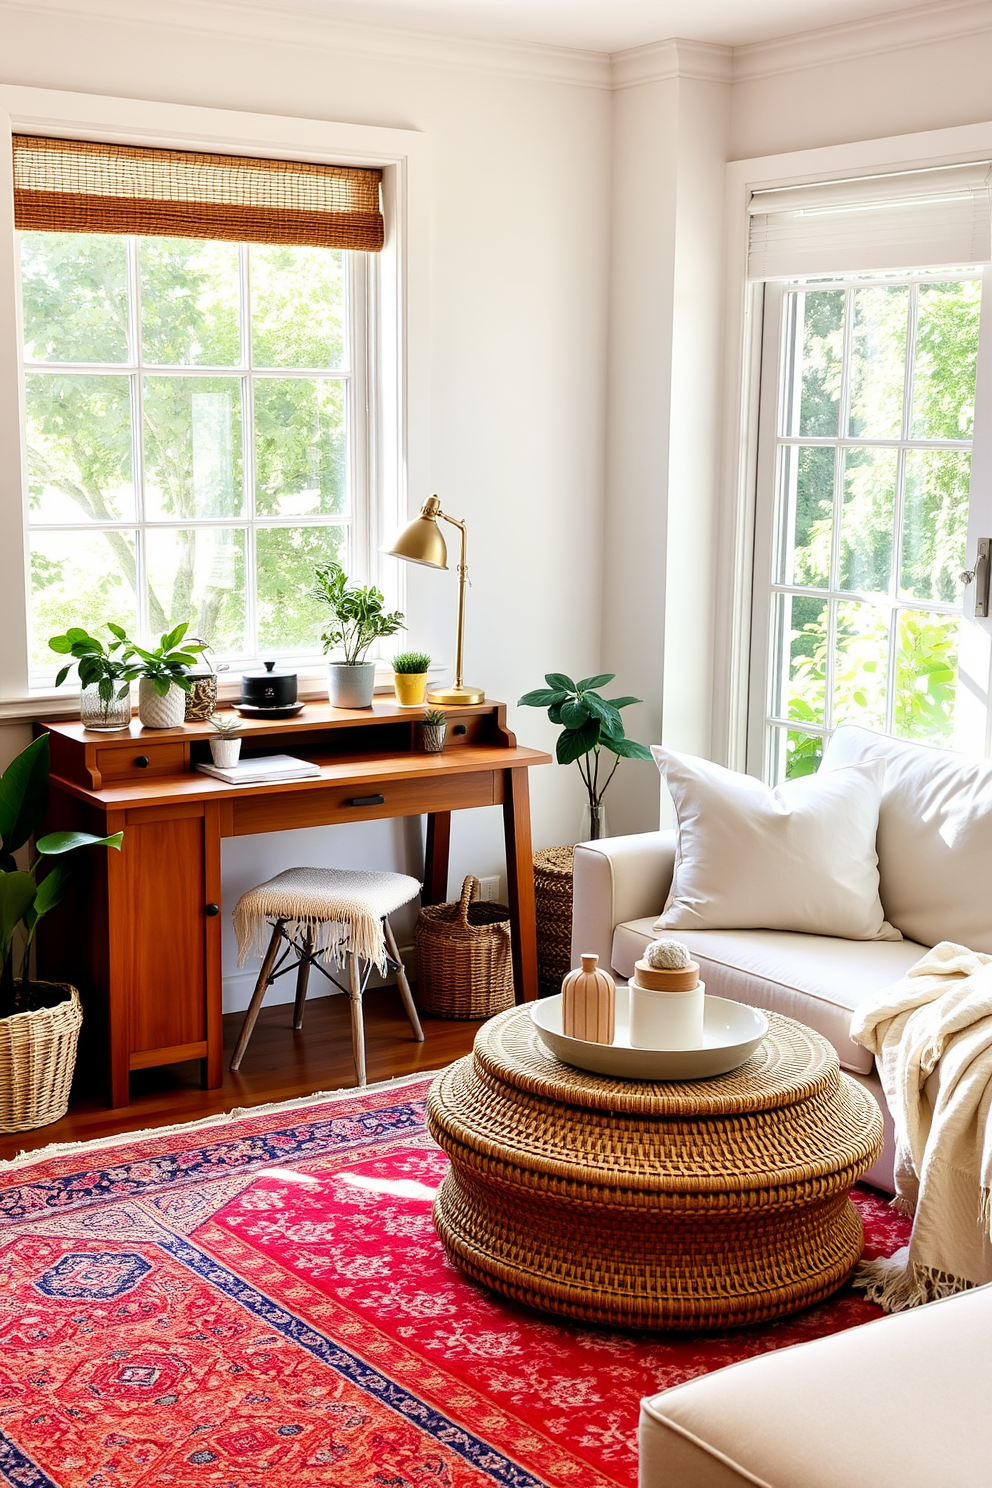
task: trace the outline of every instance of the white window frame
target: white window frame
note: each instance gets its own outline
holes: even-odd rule
[[[419,132],[2,85],[0,89],[0,535],[0,718],[52,716],[66,711],[66,695],[29,691],[27,605],[29,579],[17,232],[14,227],[11,135],[20,133],[380,168],[386,229],[384,249],[375,259],[367,301],[373,329],[369,353],[376,361],[374,406],[368,410],[366,448],[355,455],[368,468],[365,544],[357,543],[371,556],[368,578],[382,586],[390,606],[405,607],[404,565],[380,555],[379,548],[428,492],[427,198],[428,140]],[[301,675],[302,691],[321,674],[312,664],[312,677]]]
[[[728,164],[726,178],[726,321],[722,498],[717,573],[719,647],[715,667],[713,705],[713,755],[733,769],[748,769],[748,709],[754,669],[764,665],[764,656],[752,655],[752,615],[755,582],[755,527],[758,471],[758,402],[761,383],[764,284],[749,281],[747,273],[749,206],[752,192],[874,174],[964,163],[987,157],[992,150],[992,122],[742,160]],[[973,686],[988,698],[992,673],[992,621],[977,621],[964,626],[959,667]],[[976,438],[972,461],[972,489],[992,477],[992,457]],[[975,552],[975,531],[969,529],[968,562]]]

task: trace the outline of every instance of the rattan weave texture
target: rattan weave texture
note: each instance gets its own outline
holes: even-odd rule
[[[876,1103],[839,1069],[835,1052],[817,1033],[771,1014],[769,1036],[745,1067],[719,1079],[668,1084],[618,1081],[572,1069],[558,1061],[539,1044],[527,1008],[516,1008],[490,1021],[477,1035],[474,1055],[442,1071],[428,1096],[428,1126],[452,1161],[435,1206],[435,1224],[451,1258],[477,1279],[521,1301],[555,1312],[614,1325],[680,1328],[718,1327],[769,1319],[819,1300],[844,1282],[861,1254],[861,1226],[847,1193],[880,1150],[881,1120]]]
[[[11,1133],[35,1129],[56,1122],[66,1113],[75,1066],[76,1049],[83,1015],[79,992],[73,987],[42,983],[36,985],[52,987],[69,994],[53,1006],[13,1015],[0,1020],[0,1132]]]
[[[537,925],[538,977],[541,996],[552,995],[560,992],[562,980],[571,969],[571,952],[574,848],[569,845],[538,849],[533,856],[535,908]]]

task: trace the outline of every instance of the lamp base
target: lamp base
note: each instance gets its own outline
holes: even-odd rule
[[[484,703],[486,695],[484,689],[464,686],[435,689],[428,691],[427,696],[428,703],[443,706],[468,706]]]

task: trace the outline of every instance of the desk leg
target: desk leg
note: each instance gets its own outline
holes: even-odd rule
[[[509,905],[511,914],[513,971],[516,1002],[536,1000],[538,993],[536,928],[529,798],[528,772],[525,766],[504,771],[503,809]]]
[[[424,882],[421,898],[422,905],[442,903],[447,900],[449,864],[451,813],[447,811],[428,814],[427,821]]]

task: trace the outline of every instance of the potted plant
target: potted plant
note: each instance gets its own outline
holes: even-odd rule
[[[186,695],[192,687],[190,672],[206,648],[205,642],[193,638],[183,641],[189,627],[187,621],[160,637],[160,645],[152,650],[147,650],[130,641],[125,654],[129,664],[126,676],[139,681],[139,697],[138,716],[143,726],[151,728],[171,728],[180,726],[184,720]]]
[[[432,709],[427,709],[418,723],[419,746],[422,752],[439,752],[443,751],[447,722],[446,715],[442,710]]]
[[[224,716],[212,714],[209,721],[217,736],[209,740],[213,764],[219,768],[230,768],[237,764],[240,754],[241,744],[242,720],[234,714]]]
[[[67,1109],[82,1013],[78,991],[71,985],[34,980],[30,974],[31,949],[40,919],[62,900],[71,870],[65,855],[89,844],[120,848],[123,833],[101,838],[76,830],[52,832],[34,842],[36,856],[30,868],[20,870],[13,856],[40,827],[47,801],[49,773],[49,735],[43,734],[14,759],[0,778],[0,1072],[0,1130],[8,1132],[32,1129],[59,1119]],[[41,866],[48,865],[48,872],[39,880]]]
[[[529,692],[519,699],[519,706],[547,707],[550,722],[563,726],[556,745],[556,757],[560,764],[577,763],[587,794],[590,818],[590,838],[595,840],[605,836],[603,798],[621,758],[651,759],[651,753],[647,746],[626,738],[619,710],[642,701],[634,697],[602,698],[597,690],[613,680],[616,674],[602,674],[574,682],[563,674],[546,674],[547,687]],[[604,750],[614,757],[608,772],[601,779],[601,755]]]
[[[427,676],[431,660],[429,654],[413,651],[398,653],[393,659],[394,683],[397,700],[401,706],[422,706],[425,699]]]
[[[325,654],[339,648],[344,652],[343,659],[329,662],[329,698],[333,707],[354,708],[371,706],[374,687],[375,664],[366,660],[368,651],[375,640],[395,634],[402,626],[404,617],[401,612],[384,612],[384,595],[374,586],[349,585],[343,568],[337,563],[318,565],[315,571],[315,594],[330,609],[332,618],[322,635]]]
[[[108,623],[107,627],[113,638],[106,646],[81,627],[70,627],[65,634],[50,638],[49,647],[59,655],[70,656],[74,659],[60,669],[56,678],[56,687],[61,686],[75,663],[81,687],[80,700],[80,718],[85,728],[96,731],[114,731],[129,727],[131,719],[130,683],[126,658],[128,643],[125,631],[116,624]]]

